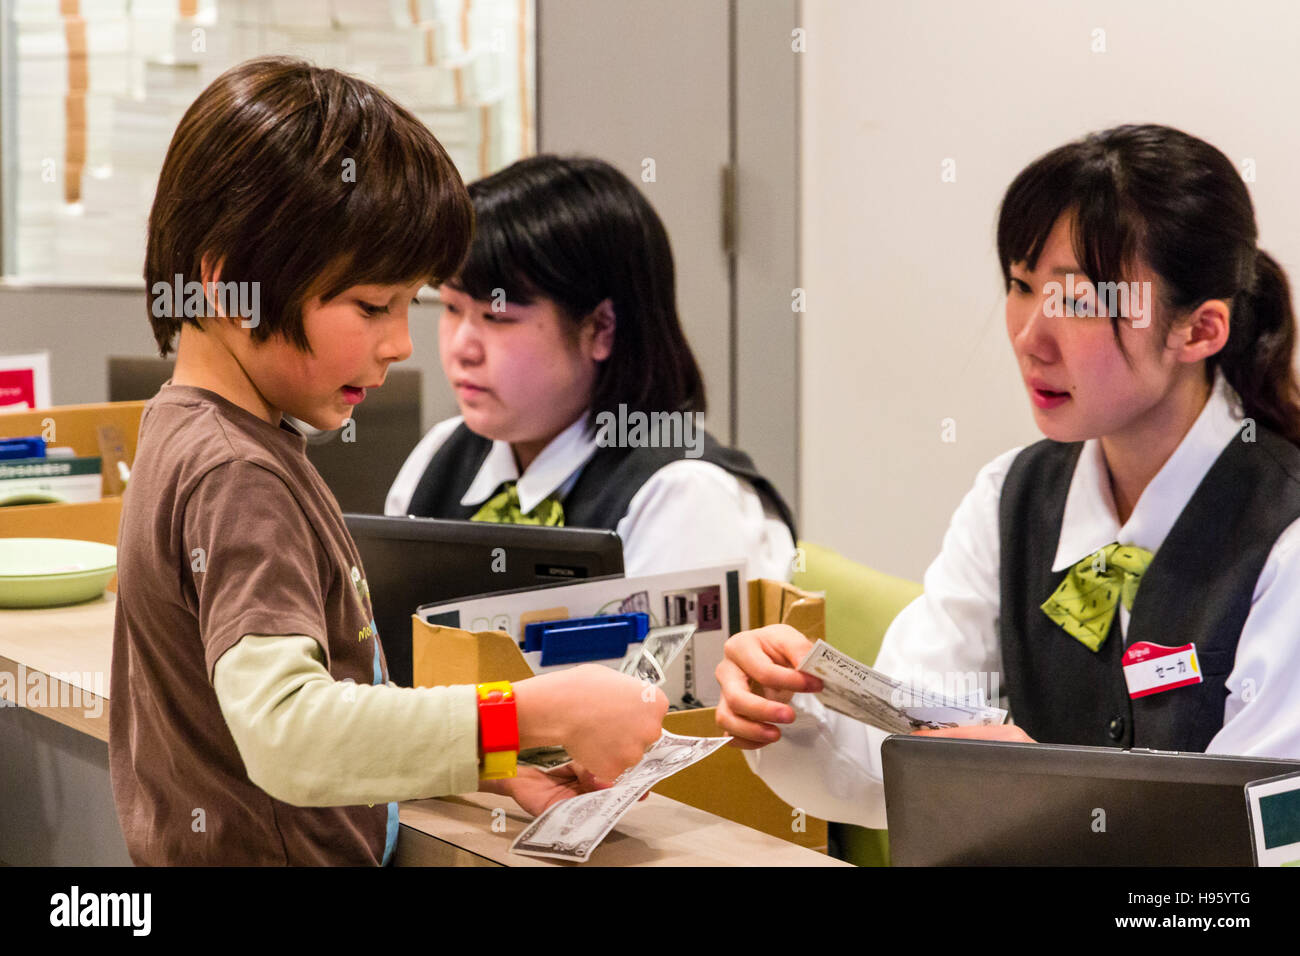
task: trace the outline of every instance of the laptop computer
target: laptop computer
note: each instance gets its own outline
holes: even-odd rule
[[[1300,761],[1037,743],[1033,744],[894,735],[881,746],[892,865],[905,866],[974,865],[1250,866],[1254,860],[1244,787],[1246,783],[1300,770]]]
[[[623,574],[622,540],[612,531],[374,515],[344,514],[345,522],[357,545],[364,566],[376,622],[388,664],[390,679],[402,686],[412,686],[411,616],[419,606],[476,595]]]

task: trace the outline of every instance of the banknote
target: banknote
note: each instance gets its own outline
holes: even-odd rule
[[[704,738],[681,736],[664,731],[659,739],[646,753],[640,762],[620,775],[609,788],[573,797],[551,807],[529,824],[512,844],[511,850],[520,854],[555,858],[583,863],[626,812],[659,781],[708,756],[729,741],[729,737]]]
[[[572,759],[563,747],[555,746],[546,746],[519,751],[517,759],[518,764],[532,766],[547,772],[557,769],[570,763]]]
[[[692,623],[650,629],[643,644],[643,651],[654,659],[665,673],[672,662],[682,651],[695,633],[697,625]]]
[[[641,680],[646,681],[656,686],[661,686],[666,678],[655,659],[646,653],[640,651],[629,655],[622,668],[622,672]]]
[[[823,640],[819,639],[797,669],[821,678],[824,688],[817,696],[828,708],[888,732],[905,734],[921,728],[997,725],[1005,722],[1007,710],[983,705],[982,701],[960,699],[918,690],[868,666],[832,647]]]
[[[640,646],[630,648],[620,668],[621,672],[650,682],[658,686],[664,683],[669,667],[688,645],[696,630],[696,625],[692,623],[651,629]]]

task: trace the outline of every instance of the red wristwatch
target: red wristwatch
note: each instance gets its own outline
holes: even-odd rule
[[[496,681],[476,685],[478,701],[480,768],[480,778],[489,780],[515,777],[517,770],[517,758],[519,746],[519,736],[515,696],[509,681]]]

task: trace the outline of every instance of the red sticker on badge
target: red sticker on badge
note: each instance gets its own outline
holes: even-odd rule
[[[1202,682],[1203,678],[1198,663],[1195,645],[1190,643],[1179,647],[1168,647],[1148,642],[1136,642],[1126,649],[1122,658],[1123,670],[1130,697],[1134,699]]]

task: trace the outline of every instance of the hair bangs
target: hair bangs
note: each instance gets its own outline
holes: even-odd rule
[[[531,277],[543,270],[542,266],[527,254],[528,244],[516,241],[503,217],[495,214],[476,203],[476,229],[470,249],[454,279],[452,284],[475,300],[488,301],[497,296],[500,289],[504,294],[507,302],[530,305],[545,294]]]
[[[1103,139],[1093,135],[1045,154],[1020,173],[1008,188],[1000,209],[997,235],[999,259],[1005,283],[1009,285],[1011,264],[1023,261],[1030,270],[1035,269],[1051,232],[1063,215],[1072,218],[1072,247],[1081,273],[1094,283],[1123,281],[1131,276],[1136,260],[1140,237],[1135,213],[1124,200],[1118,170]]]
[[[1197,308],[1214,300],[1231,310],[1226,342],[1199,360],[1208,386],[1219,373],[1239,398],[1242,414],[1300,446],[1300,391],[1293,360],[1297,329],[1288,278],[1278,261],[1258,247],[1258,229],[1246,177],[1220,149],[1179,129],[1155,124],[1127,124],[1096,132],[1039,157],[1017,176],[1007,190],[999,214],[997,237],[999,260],[1009,290],[1011,264],[1024,262],[1034,271],[1051,230],[1064,214],[1070,216],[1074,261],[1067,263],[1096,285],[1096,306],[1107,304],[1114,339],[1126,361],[1132,361],[1121,332],[1125,300],[1123,293],[1140,294],[1154,313],[1138,329],[1152,323],[1154,349],[1164,349],[1168,331]],[[1151,280],[1139,279],[1139,270],[1149,271]]]
[[[368,284],[390,285],[422,280],[434,286],[459,270],[473,229],[473,212],[464,185],[449,158],[431,135],[417,137],[404,127],[368,130],[355,164],[356,183],[336,217],[343,227],[336,248],[346,250],[343,268],[335,273],[325,298],[330,298],[355,285]]]
[[[179,275],[200,279],[208,266],[219,270],[222,282],[249,282],[260,287],[260,316],[249,332],[255,343],[280,335],[305,352],[311,351],[303,325],[304,308],[313,294],[332,299],[351,285],[433,282],[456,271],[469,243],[474,211],[458,171],[432,133],[406,110],[365,80],[289,57],[262,57],[234,66],[207,86],[186,111],[168,147],[150,213],[144,274],[150,289]],[[150,315],[160,354],[166,355],[184,323],[199,326],[195,318]]]

